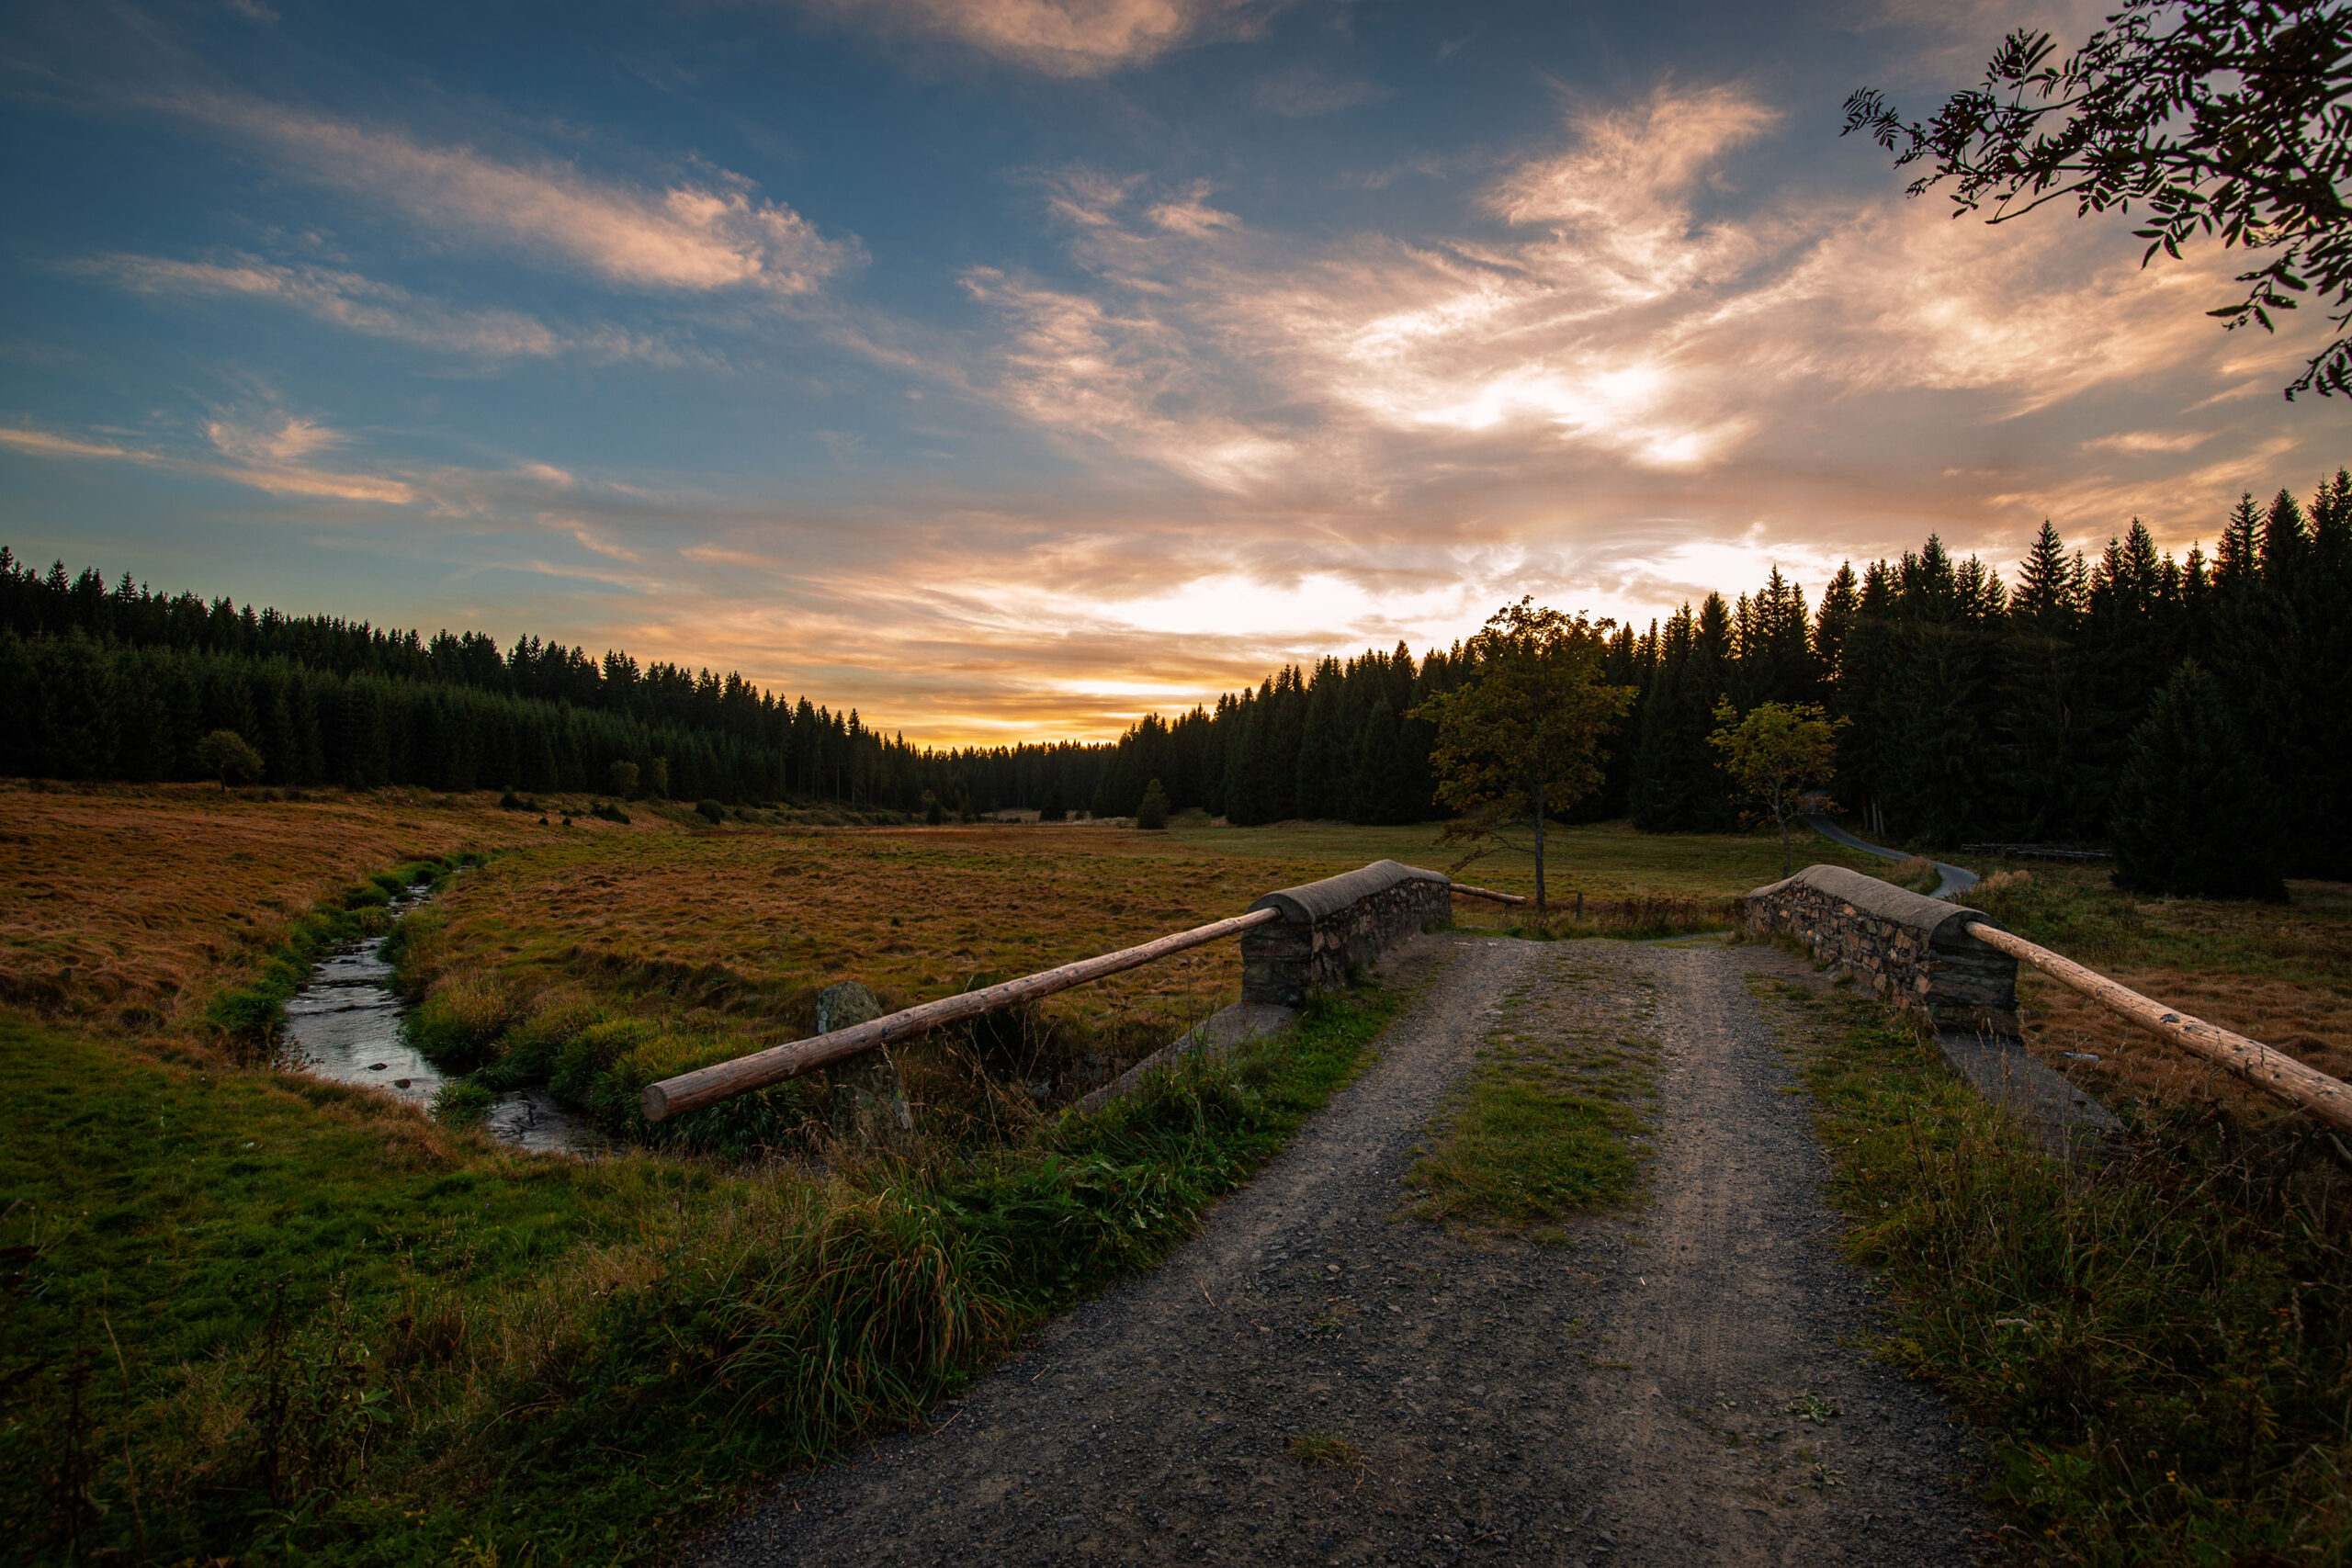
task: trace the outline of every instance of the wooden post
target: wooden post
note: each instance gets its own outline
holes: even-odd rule
[[[1534,822],[1535,908],[1539,915],[1546,910],[1544,791],[1540,777],[1533,791]]]
[[[914,1127],[902,1079],[886,1047],[876,1049],[828,1065],[823,1070],[828,1092],[830,1123],[835,1135],[858,1147],[875,1151],[902,1143],[910,1137]],[[816,1030],[820,1035],[869,1022],[884,1016],[878,998],[865,985],[853,981],[833,984],[820,994],[816,1006]]]
[[[2035,943],[1978,920],[1964,928],[1977,941],[2034,965],[2065,985],[2282,1100],[2342,1131],[2352,1134],[2352,1087],[2268,1046],[2163,1005]]]

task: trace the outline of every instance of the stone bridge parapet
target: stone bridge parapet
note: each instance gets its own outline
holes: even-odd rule
[[[1971,936],[1965,928],[1973,921],[2005,930],[1983,912],[1915,893],[1847,868],[1818,864],[1747,896],[1747,927],[1751,937],[1788,936],[1804,942],[1815,958],[1867,985],[1883,998],[1926,1015],[1937,1030],[2015,1036],[2019,1033],[2015,985],[2018,961]]]
[[[1278,910],[1283,918],[1243,935],[1243,1003],[1299,1008],[1316,992],[1345,987],[1352,972],[1373,963],[1385,948],[1451,917],[1451,882],[1445,874],[1383,860],[1351,872],[1262,896],[1250,908]]]

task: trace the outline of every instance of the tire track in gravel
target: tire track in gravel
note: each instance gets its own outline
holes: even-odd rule
[[[1979,1515],[1954,1484],[1966,1455],[1937,1401],[1851,1347],[1870,1325],[1860,1276],[1835,1258],[1836,1224],[1816,1190],[1826,1168],[1775,1039],[1743,986],[1747,970],[1789,964],[1773,952],[1529,942],[1455,934],[1409,944],[1390,965],[1398,983],[1428,982],[1381,1038],[1379,1058],[1164,1266],[1061,1316],[919,1434],[888,1439],[832,1467],[797,1474],[690,1554],[698,1564],[1220,1562],[1577,1563],[1965,1562]],[[1645,983],[1656,1002],[1643,1029],[1659,1040],[1662,1106],[1645,1209],[1577,1223],[1568,1248],[1476,1241],[1396,1215],[1416,1144],[1512,992],[1521,1011],[1585,1012]],[[1344,1436],[1364,1455],[1351,1470],[1302,1466],[1288,1444],[1308,1432]]]

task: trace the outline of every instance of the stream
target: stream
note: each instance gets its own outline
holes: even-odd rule
[[[287,1066],[329,1081],[364,1086],[428,1108],[447,1077],[409,1043],[403,1024],[406,1008],[392,987],[392,965],[380,955],[383,939],[369,937],[335,950],[315,965],[307,980],[286,1005]],[[503,1142],[531,1152],[592,1155],[611,1152],[611,1139],[558,1103],[544,1087],[503,1093],[481,1124]],[[431,895],[417,889],[390,906],[396,918],[423,904]]]

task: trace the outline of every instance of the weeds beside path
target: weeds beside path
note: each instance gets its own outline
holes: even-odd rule
[[[1958,1489],[1962,1444],[1937,1401],[1849,1342],[1870,1322],[1862,1276],[1835,1258],[1836,1224],[1815,1189],[1826,1169],[1802,1099],[1742,976],[1777,953],[1509,941],[1456,932],[1404,951],[1397,982],[1428,981],[1381,1039],[1379,1060],[1160,1269],[1070,1313],[919,1436],[888,1440],[858,1461],[788,1477],[764,1506],[707,1540],[695,1558],[710,1568],[865,1562],[1285,1561],[1679,1563],[1838,1555],[1856,1562],[1965,1562],[1978,1513]],[[1418,1145],[1517,990],[1532,1021],[1580,987],[1634,988],[1656,986],[1660,1104],[1647,1212],[1600,1211],[1568,1220],[1564,1247],[1454,1233],[1399,1213]]]
[[[1944,1066],[1933,1046],[1870,1001],[1784,980],[1773,985],[1805,1043],[1805,1071],[1838,1169],[1831,1194],[1851,1221],[1849,1253],[1884,1273],[1894,1303],[1888,1358],[1944,1389],[1985,1433],[1987,1494],[2013,1520],[2004,1536],[2019,1561],[2078,1564],[2341,1565],[2352,1561],[2352,1305],[2341,1172],[2276,1138],[2252,1137],[2196,1111],[2144,1111],[2101,1157],[2072,1164],[2046,1156]]]

